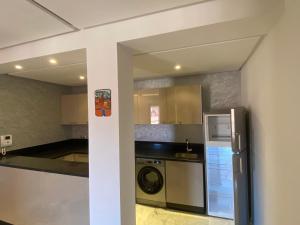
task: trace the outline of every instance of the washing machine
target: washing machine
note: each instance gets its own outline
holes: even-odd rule
[[[166,207],[166,199],[165,176],[165,161],[163,160],[156,159],[136,158],[136,202],[142,204],[153,206],[162,207]]]

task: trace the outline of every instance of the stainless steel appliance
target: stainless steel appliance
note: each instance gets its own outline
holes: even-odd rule
[[[150,159],[140,158],[136,158],[136,202],[142,204],[152,205],[153,206],[166,207],[166,203],[165,172],[165,160]]]
[[[208,215],[226,218],[233,219],[236,225],[248,225],[249,221],[248,192],[247,158],[246,133],[246,112],[244,108],[234,108],[227,114],[204,114],[205,132],[205,159],[206,157],[207,209]]]

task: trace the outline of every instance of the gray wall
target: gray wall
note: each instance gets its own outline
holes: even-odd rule
[[[13,134],[13,146],[7,150],[12,150],[32,146],[54,142],[64,140],[71,137],[70,128],[61,125],[61,109],[60,107],[61,95],[69,92],[69,87],[58,85],[27,79],[19,78],[7,75],[0,75],[0,135],[7,134]]]
[[[167,87],[178,85],[202,84],[203,112],[216,111],[222,110],[241,105],[241,78],[239,70],[232,72],[227,72],[212,74],[187,76],[172,78],[166,78],[150,80],[135,81],[135,90],[141,89]],[[155,141],[178,142],[184,142],[186,138],[195,143],[203,143],[203,125],[135,125],[135,139],[139,141]]]

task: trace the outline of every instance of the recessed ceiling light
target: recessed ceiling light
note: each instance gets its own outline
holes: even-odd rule
[[[178,64],[174,66],[175,71],[176,70],[180,70],[181,69],[181,65]]]
[[[81,80],[85,80],[85,76],[81,76],[83,75],[79,76],[80,81]]]
[[[20,65],[15,65],[15,68],[19,70],[23,69],[24,68]]]
[[[49,59],[49,63],[53,64],[53,65],[57,64],[57,60],[52,58],[53,59]]]

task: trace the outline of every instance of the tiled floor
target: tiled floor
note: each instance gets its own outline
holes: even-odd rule
[[[199,216],[194,214],[184,213],[164,209],[156,208],[140,205],[136,205],[136,221],[137,221],[136,225],[233,225],[233,221],[229,220],[222,219],[204,216]]]

